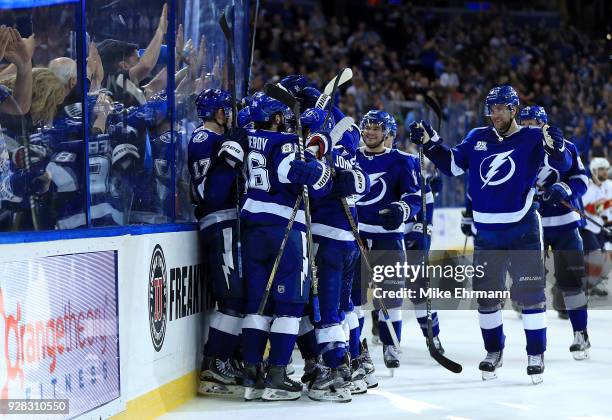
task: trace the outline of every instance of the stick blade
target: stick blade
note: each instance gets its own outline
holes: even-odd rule
[[[283,88],[275,84],[267,83],[264,87],[264,93],[270,97],[275,99],[279,101],[293,110],[297,103],[297,99]]]
[[[333,87],[337,79],[339,79],[337,85],[339,86],[343,84],[352,79],[353,73],[350,68],[344,68],[340,74],[336,76],[327,83],[324,89],[324,93],[330,96],[333,91]]]
[[[430,354],[433,359],[439,364],[446,369],[452,372],[457,374],[462,372],[462,366],[459,364],[449,359],[440,353],[435,347],[433,341],[428,339],[428,345]]]

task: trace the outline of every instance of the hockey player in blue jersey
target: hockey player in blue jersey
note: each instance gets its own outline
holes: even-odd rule
[[[513,282],[512,299],[522,306],[523,320],[527,342],[528,365],[527,372],[535,383],[541,382],[544,369],[544,352],[546,348],[545,282],[542,253],[543,243],[540,218],[536,210],[538,206],[534,201],[537,174],[546,157],[552,167],[560,171],[570,169],[571,155],[565,145],[561,130],[546,125],[542,128],[521,127],[516,124],[519,102],[518,94],[510,85],[494,87],[485,98],[485,112],[494,125],[472,129],[460,144],[453,148],[444,145],[438,135],[426,121],[410,124],[410,141],[423,146],[426,156],[446,175],[459,176],[469,169],[469,192],[472,199],[474,221],[476,230],[474,266],[487,264],[485,274],[474,278],[474,291],[499,291],[505,289],[505,278],[508,265]],[[496,369],[501,366],[505,339],[502,322],[501,300],[497,298],[479,298],[479,321],[487,355],[479,366],[484,379],[496,378]],[[517,253],[517,249],[528,251]]]
[[[560,172],[550,166],[546,158],[537,176],[538,198],[540,207],[538,211],[542,217],[545,251],[550,247],[553,251],[555,283],[552,293],[560,292],[574,332],[574,341],[569,348],[575,360],[582,360],[588,357],[588,350],[590,346],[587,330],[587,300],[583,285],[585,273],[585,265],[582,240],[578,230],[585,224],[579,215],[560,203],[567,202],[574,208],[581,208],[581,196],[586,192],[588,185],[588,176],[575,145],[568,141],[564,142],[572,157],[572,165],[568,171]],[[541,127],[548,123],[545,108],[538,106],[529,106],[522,109],[519,116],[521,125],[533,127]]]
[[[194,131],[188,145],[188,165],[191,177],[192,198],[204,245],[204,252],[208,276],[217,305],[217,309],[211,318],[208,339],[205,345],[198,392],[205,395],[241,396],[243,392],[241,385],[241,375],[229,361],[238,345],[243,321],[244,284],[238,272],[236,233],[237,216],[235,185],[236,165],[242,164],[244,153],[238,134],[226,132],[231,116],[231,96],[221,89],[206,89],[197,96],[196,101],[198,116],[204,123]]]
[[[370,176],[371,186],[370,192],[357,198],[360,234],[369,249],[375,251],[386,251],[381,261],[371,261],[372,266],[379,264],[393,265],[398,261],[405,262],[404,224],[421,210],[420,191],[417,180],[414,176],[415,169],[407,154],[396,149],[385,149],[384,142],[389,133],[389,123],[384,111],[371,110],[363,118],[360,125],[365,146],[357,150],[357,163]],[[385,322],[379,321],[379,332],[383,347],[385,365],[389,368],[396,368],[400,366],[398,350],[393,345],[390,333]],[[401,299],[384,299],[397,337],[401,340]],[[383,289],[394,290],[404,286],[404,278],[388,278],[382,285]],[[357,288],[352,297],[356,305],[361,304],[361,291]],[[363,278],[358,287],[363,288],[365,284]]]
[[[420,253],[414,251],[421,251],[425,250],[429,252],[433,230],[434,196],[429,183],[429,179],[426,179],[426,213],[428,224],[427,237],[423,237],[422,209],[405,223],[404,232],[404,243],[407,254],[407,258],[409,263],[417,264],[420,259]],[[411,299],[415,307],[415,315],[424,337],[427,337],[427,315],[425,299],[421,298]],[[389,123],[389,134],[385,143],[386,147],[397,148],[396,138],[397,134],[397,124],[393,116],[385,112],[387,118]],[[432,310],[433,332],[433,340],[434,344],[440,353],[444,353],[439,336],[440,329],[437,311]],[[418,180],[420,177],[418,156],[409,153],[404,154],[412,162],[413,171],[410,175]],[[421,288],[425,287],[422,277],[411,286],[417,288]]]
[[[349,298],[354,271],[359,259],[359,251],[347,217],[340,200],[346,197],[353,220],[357,217],[352,196],[356,194],[365,194],[369,189],[369,179],[356,163],[355,153],[360,137],[358,128],[347,120],[338,108],[334,107],[333,116],[325,123],[327,112],[317,108],[307,109],[301,116],[308,147],[320,157],[329,156],[334,168],[335,175],[331,194],[312,200],[312,227],[316,253],[316,264],[318,268],[321,321],[314,326],[319,349],[325,366],[320,366],[310,384],[308,396],[312,399],[322,401],[351,401],[351,395],[367,392],[365,373],[360,366],[358,337],[354,337],[347,350],[345,332],[342,327],[343,318],[348,325],[350,333],[355,334],[359,326],[357,316],[346,304]],[[342,122],[337,129],[332,130],[335,119]],[[346,363],[348,351],[352,357],[351,366]]]
[[[331,174],[328,166],[307,151],[305,161],[299,160],[297,135],[284,132],[284,114],[287,108],[278,101],[263,94],[252,100],[250,110],[255,129],[247,131],[246,163],[248,187],[242,206],[244,266],[246,285],[245,319],[242,330],[242,338],[245,364],[244,373],[245,400],[261,398],[265,400],[293,400],[300,397],[302,385],[287,376],[286,370],[299,330],[300,321],[310,294],[310,279],[308,275],[308,260],[305,254],[306,247],[305,218],[304,211],[299,208],[278,268],[263,315],[257,313],[270,273],[296,202],[303,190],[303,185],[309,186],[309,195],[313,198],[327,194],[331,188]],[[262,369],[263,354],[268,338],[270,342],[269,366],[265,379]]]

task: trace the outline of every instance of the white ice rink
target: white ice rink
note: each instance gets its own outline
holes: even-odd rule
[[[423,337],[412,312],[404,312],[401,366],[392,378],[382,362],[382,346],[370,345],[379,380],[379,386],[345,404],[313,402],[304,394],[298,401],[282,403],[230,401],[210,398],[197,397],[162,417],[167,420],[240,419],[256,420],[291,419],[372,419],[411,418],[456,420],[467,419],[564,419],[587,420],[612,419],[612,311],[598,310],[589,312],[589,333],[592,346],[589,360],[574,362],[568,350],[573,338],[569,321],[559,319],[554,311],[548,311],[548,349],[545,355],[544,383],[534,386],[526,373],[525,338],[521,320],[511,311],[504,311],[504,323],[506,342],[503,367],[499,371],[499,379],[483,382],[477,366],[485,354],[475,311],[448,311],[440,313],[441,337],[447,356],[463,365],[462,374],[454,374],[437,365],[428,355]],[[298,351],[293,356],[296,363],[296,375],[303,373]],[[367,313],[365,328],[369,343],[371,324]]]

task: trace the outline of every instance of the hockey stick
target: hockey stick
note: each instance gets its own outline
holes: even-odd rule
[[[227,42],[228,78],[229,89],[232,97],[232,128],[237,129],[237,98],[235,74],[235,67],[233,54],[235,45],[233,31],[228,24],[225,11],[220,18],[219,23]],[[243,278],[242,256],[241,233],[240,210],[240,200],[241,198],[240,189],[242,174],[240,166],[237,165],[235,187],[236,211],[237,215],[236,224],[237,259],[238,275],[241,282]],[[233,6],[228,6],[227,10],[233,25],[234,11]]]
[[[571,204],[564,200],[561,200],[560,203],[567,208],[578,214],[585,219],[592,223],[598,227],[608,232],[609,228],[601,224],[596,220],[591,217],[584,212],[572,206]]]
[[[26,132],[26,123],[21,108],[12,95],[7,96],[12,102],[22,116],[20,117],[21,127],[21,133],[22,141],[20,142],[24,147],[24,162],[26,171],[29,175],[31,168],[31,162],[29,152],[29,138]],[[39,231],[40,227],[38,213],[37,198],[31,193],[28,198],[30,211],[32,220],[32,225],[35,231]],[[16,225],[21,224],[18,221]]]
[[[431,298],[426,298],[427,327],[427,343],[428,349],[432,358],[445,368],[455,373],[459,373],[463,370],[461,365],[447,358],[442,354],[438,350],[435,346],[433,340],[433,330],[432,307]],[[427,244],[428,238],[426,201],[424,158],[423,145],[419,145],[419,153],[420,181],[422,210],[423,236],[424,266],[428,267],[428,255]],[[438,118],[437,130],[439,131],[441,126],[442,114],[441,108],[436,100],[426,95],[424,100],[431,108]],[[430,279],[425,270],[424,277],[427,290],[431,287]]]
[[[308,191],[308,186],[304,184],[302,194],[303,196],[307,238],[307,256],[310,269],[312,288],[313,316],[315,322],[319,322],[321,319],[319,306],[317,270],[314,259],[310,207]],[[302,128],[300,118],[300,105],[298,100],[286,90],[276,85],[270,84],[266,84],[264,88],[266,95],[278,100],[282,103],[290,108],[296,117],[296,125],[298,137],[298,151],[300,160],[305,161],[304,141]]]
[[[256,5],[254,19],[252,39],[249,67],[247,83],[246,84],[246,89],[245,96],[248,96],[250,85],[252,78],[252,73],[254,57],[255,44],[257,31],[257,27],[260,1],[256,0]]]
[[[437,100],[432,97],[428,95],[425,95],[424,98],[426,104],[430,107],[437,117],[437,131],[439,132],[441,128],[441,122],[443,118],[443,115],[442,110]]]
[[[259,315],[263,315],[263,314],[273,283],[280,261],[284,253],[287,241],[301,203],[302,199],[302,194],[300,194],[297,199],[295,204],[292,210],[291,216],[285,230],[284,236],[281,243],[277,256],[275,258],[273,266],[264,291],[264,294],[261,300],[257,313]]]
[[[340,201],[344,212],[349,222],[353,236],[359,248],[364,261],[370,273],[374,273],[367,256],[367,252],[362,240],[358,232],[357,225],[353,217],[345,197],[341,197]],[[352,72],[350,68],[345,68],[325,86],[326,94],[331,83],[332,87],[331,92],[329,92],[330,98],[328,105],[328,110],[323,127],[325,127],[331,116],[332,112],[334,98],[336,94],[339,85],[352,78]],[[396,332],[391,321],[387,307],[382,299],[374,297],[378,302],[395,348],[398,353],[401,353],[400,343]],[[331,144],[328,153],[328,160],[331,168],[332,178],[335,176],[335,171],[332,154],[333,146]]]
[[[324,89],[323,93],[332,97],[332,101],[335,94],[337,87],[343,84],[352,79],[353,73],[350,68],[345,68],[336,76],[327,83]]]

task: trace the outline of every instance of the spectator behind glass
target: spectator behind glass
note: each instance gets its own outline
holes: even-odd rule
[[[62,104],[66,96],[66,92],[64,84],[49,69],[43,68],[35,68],[31,70],[32,76],[31,106],[26,116],[27,131],[31,133],[35,127],[40,127],[51,124],[59,106]],[[21,133],[20,120],[14,118],[10,120],[5,119],[7,127],[14,132]],[[18,75],[1,81],[0,83],[13,91],[18,80]]]
[[[157,29],[142,56],[138,58],[138,44],[112,39],[107,39],[101,42],[97,46],[105,74],[102,87],[109,89],[113,94],[115,101],[122,102],[125,106],[142,105],[145,101],[145,97],[141,87],[141,82],[150,75],[157,63],[167,27],[167,5],[164,4]]]

